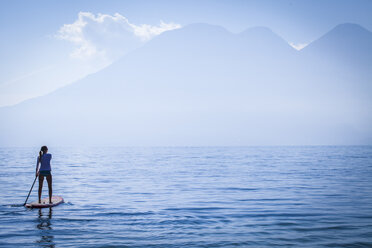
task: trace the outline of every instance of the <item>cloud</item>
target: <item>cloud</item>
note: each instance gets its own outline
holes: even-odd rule
[[[290,42],[289,45],[290,45],[297,50],[301,50],[302,49],[308,45],[308,43],[298,43],[296,44],[292,42]]]
[[[138,26],[131,24],[132,28],[133,26],[134,34],[139,37],[144,41],[146,41],[157,35],[161,34],[163,32],[170,30],[177,29],[181,27],[179,24],[169,23],[165,23],[162,21],[161,21],[159,26],[153,26],[145,24]]]
[[[145,24],[137,25],[129,22],[127,18],[117,13],[113,15],[103,14],[94,15],[93,13],[87,12],[79,12],[77,20],[71,24],[64,24],[58,31],[56,37],[59,39],[69,41],[76,47],[70,55],[74,58],[85,59],[99,58],[111,61],[116,58],[137,47],[159,34],[166,31],[176,29],[181,27],[180,24],[160,22],[160,25],[156,26]]]

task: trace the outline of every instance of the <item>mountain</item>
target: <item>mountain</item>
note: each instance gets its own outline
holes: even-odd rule
[[[353,121],[358,122],[370,121],[371,114],[369,108],[371,107],[372,77],[372,33],[361,26],[356,24],[347,23],[338,25],[327,33],[307,46],[299,52],[301,59],[294,68],[307,77],[307,81],[313,81],[313,85],[319,89],[319,94],[328,95],[337,95],[346,102],[354,106],[351,108],[353,113]],[[362,129],[370,131],[368,127]],[[316,81],[313,79],[316,75]]]
[[[282,54],[288,54],[296,52],[285,40],[274,33],[271,29],[264,27],[255,27],[247,29],[239,34],[238,35],[244,42],[246,49],[262,51],[265,50],[271,55]]]
[[[356,24],[347,23],[338,25],[329,32],[300,51],[303,55],[317,57],[328,62],[332,62],[338,64],[342,64],[353,67],[357,69],[365,70],[372,69],[372,52],[371,48],[372,40],[372,33],[361,26]]]
[[[60,145],[246,145],[321,144],[367,144],[372,142],[371,97],[370,85],[371,71],[360,72],[361,68],[368,68],[372,60],[362,58],[357,62],[361,65],[356,67],[341,59],[334,61],[332,55],[347,59],[350,53],[348,49],[335,49],[334,44],[364,44],[362,48],[371,51],[370,34],[358,26],[339,26],[299,52],[288,45],[284,40],[267,28],[251,28],[239,34],[233,34],[221,27],[207,24],[193,24],[180,29],[165,32],[101,71],[45,96],[26,101],[17,105],[0,109],[0,145],[37,145],[41,144]],[[352,43],[340,40],[346,33],[355,36]],[[319,61],[324,61],[322,50],[330,51],[326,57],[327,63],[320,65]],[[345,68],[349,69],[348,74],[343,72]]]

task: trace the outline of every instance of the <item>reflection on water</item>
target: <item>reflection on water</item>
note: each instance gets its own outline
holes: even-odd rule
[[[40,232],[40,239],[35,242],[39,243],[42,247],[55,247],[55,245],[54,240],[53,242],[54,237],[51,233],[52,229],[52,221],[51,223],[52,215],[52,208],[47,209],[39,209],[38,214],[37,224],[36,226],[37,228]],[[42,212],[45,211],[44,213]]]

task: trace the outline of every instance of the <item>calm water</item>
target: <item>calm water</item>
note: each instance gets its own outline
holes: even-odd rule
[[[49,147],[53,157],[52,163],[54,186],[54,194],[63,196],[66,203],[52,209],[30,210],[12,204],[22,204],[33,181],[37,148],[0,149],[0,246],[5,247],[205,247],[271,247],[275,246],[314,247],[372,247],[372,147],[320,147],[216,147],[194,148],[190,147],[170,148],[94,148],[78,149]],[[37,184],[29,200],[37,200]],[[43,196],[47,197],[47,188],[45,183]]]

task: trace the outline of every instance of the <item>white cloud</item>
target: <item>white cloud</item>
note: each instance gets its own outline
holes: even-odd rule
[[[159,26],[153,26],[145,24],[138,26],[131,24],[129,24],[133,27],[134,33],[135,35],[139,37],[144,41],[148,40],[155,36],[160,34],[163,32],[170,30],[177,29],[181,27],[179,24],[171,23],[165,23],[162,21],[161,21]]]
[[[290,42],[289,45],[290,45],[297,50],[300,50],[307,46],[309,43],[296,43]]]
[[[172,23],[166,23],[161,21],[159,26],[154,26],[147,24],[136,25],[129,22],[127,18],[117,13],[113,15],[103,14],[94,15],[93,13],[87,12],[79,12],[77,20],[71,24],[65,24],[60,28],[56,37],[60,39],[72,42],[76,47],[70,57],[84,59],[99,58],[111,61],[116,58],[137,47],[155,36],[160,34],[165,31],[176,29],[182,27],[178,24]]]

